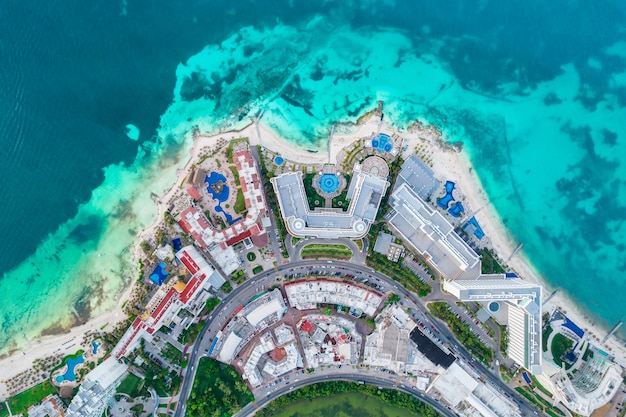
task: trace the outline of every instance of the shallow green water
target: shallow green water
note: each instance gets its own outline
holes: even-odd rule
[[[311,400],[299,400],[285,407],[273,417],[351,417],[355,416],[364,417],[414,417],[420,415],[414,414],[405,409],[392,406],[376,399],[360,393],[342,393],[329,397],[321,397]]]

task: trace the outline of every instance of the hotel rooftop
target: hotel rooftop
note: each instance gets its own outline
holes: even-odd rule
[[[444,281],[444,289],[463,301],[473,301],[487,304],[487,312],[496,313],[502,308],[506,309],[509,337],[508,356],[534,374],[541,374],[541,298],[542,288],[535,284],[524,281],[518,278],[508,279],[503,275],[481,275],[478,279],[466,280]]]
[[[168,325],[183,307],[196,316],[200,312],[210,295],[209,290],[212,288],[217,290],[226,282],[218,271],[213,268],[196,248],[190,245],[181,249],[175,256],[181,261],[192,275],[188,283],[171,281],[167,284],[159,288],[146,307],[146,311],[132,323],[113,350],[112,355],[119,359],[135,349],[139,344],[142,338],[152,340],[153,334],[164,324]]]
[[[176,217],[178,223],[194,240],[203,250],[214,244],[218,244],[223,249],[249,237],[257,247],[263,247],[268,243],[269,239],[262,225],[262,218],[266,216],[267,208],[260,180],[260,176],[253,158],[248,150],[237,151],[233,156],[233,160],[237,169],[246,207],[246,217],[223,230],[214,229],[203,212],[192,206],[185,209]]]
[[[302,178],[302,172],[286,173],[271,179],[275,191],[277,195],[281,213],[290,234],[297,237],[312,236],[320,238],[335,238],[339,237],[352,238],[359,238],[366,235],[370,225],[375,219],[381,200],[390,184],[384,178],[355,170],[347,194],[350,204],[347,211],[337,208],[317,208],[310,210]]]
[[[380,306],[383,299],[381,294],[372,290],[349,283],[319,279],[314,281],[304,280],[285,284],[284,288],[290,304],[298,310],[308,310],[317,308],[317,304],[334,304],[358,310],[372,317]]]
[[[510,279],[505,275],[481,275],[481,259],[468,244],[459,237],[454,228],[440,212],[425,201],[440,184],[435,180],[432,171],[413,154],[403,165],[389,201],[392,210],[386,217],[392,229],[416,252],[420,255],[445,278],[444,289],[463,301],[471,301],[480,302],[495,309],[488,311],[493,315],[506,320],[509,331],[509,356],[534,374],[541,374],[541,287],[517,278]],[[498,313],[502,304],[502,311]]]
[[[480,274],[480,260],[478,256],[454,231],[453,227],[442,214],[424,201],[439,184],[434,178],[432,171],[414,155],[406,160],[398,177],[392,194],[389,201],[392,210],[386,217],[391,227],[418,253],[424,258],[447,279],[474,278]]]

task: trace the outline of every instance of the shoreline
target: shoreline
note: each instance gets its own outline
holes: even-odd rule
[[[189,150],[189,157],[177,171],[169,190],[161,196],[154,196],[153,200],[157,207],[154,222],[138,233],[131,247],[132,264],[136,265],[141,256],[140,242],[153,236],[179,187],[196,160],[224,141],[248,136],[250,146],[259,145],[279,154],[287,160],[298,163],[313,164],[336,163],[341,150],[364,137],[377,132],[380,127],[377,118],[371,117],[376,111],[361,115],[358,124],[345,124],[350,127],[350,133],[335,133],[326,150],[312,153],[283,138],[266,125],[253,121],[241,130],[204,134],[197,131],[190,131],[185,134],[193,136],[193,144]],[[517,246],[510,231],[505,227],[485,192],[466,152],[456,149],[441,137],[445,136],[434,126],[419,121],[403,129],[383,122],[383,127],[398,133],[402,137],[407,148],[402,155],[412,154],[418,145],[425,145],[432,159],[431,166],[437,179],[444,181],[448,179],[455,181],[467,205],[467,213],[473,212],[490,241],[490,245],[501,259],[507,259]],[[76,351],[82,335],[88,331],[98,331],[112,328],[118,323],[126,319],[122,306],[130,297],[135,284],[131,283],[124,291],[115,308],[105,313],[91,318],[85,323],[62,334],[45,336],[33,341],[28,348],[15,352],[0,360],[0,397],[8,396],[3,381],[31,368],[35,360],[59,353],[66,355]],[[593,322],[593,318],[582,312],[568,294],[561,290],[543,307],[544,312],[551,311],[553,307],[559,307],[593,338],[593,343],[607,350],[621,366],[626,367],[626,348],[623,341],[614,335],[604,344],[599,343],[610,330]],[[522,250],[506,264],[522,278],[540,284],[544,287],[544,300],[554,291],[549,284],[534,267]]]

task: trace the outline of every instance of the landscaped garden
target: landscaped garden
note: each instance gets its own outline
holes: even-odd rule
[[[10,408],[13,415],[21,414],[26,416],[28,413],[28,407],[32,405],[37,404],[47,396],[51,394],[56,394],[57,392],[53,385],[49,381],[45,381],[9,399],[8,402]]]
[[[564,362],[563,357],[566,353],[570,351],[573,345],[573,341],[570,339],[559,333],[554,336],[550,347],[554,362],[560,368]],[[565,361],[565,368],[569,370],[570,365]]]
[[[448,326],[457,339],[477,358],[486,365],[490,365],[493,360],[495,355],[493,350],[486,346],[470,329],[469,325],[453,313],[447,303],[443,302],[434,302],[428,304],[428,308],[434,316],[446,322]]]
[[[351,250],[347,246],[339,244],[310,244],[303,247],[301,253],[302,259],[318,259],[322,258],[341,259],[350,259],[353,254]]]

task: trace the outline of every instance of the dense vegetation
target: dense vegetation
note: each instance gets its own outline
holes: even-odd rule
[[[209,358],[201,358],[198,366],[198,370],[190,396],[187,402],[187,414],[197,417],[211,416],[216,417],[224,417],[231,416],[236,413],[244,406],[255,399],[254,398],[247,385],[237,373],[234,367],[219,362]]]
[[[256,416],[261,417],[271,417],[285,405],[300,399],[314,399],[320,397],[326,397],[345,392],[359,392],[371,396],[391,405],[404,408],[418,415],[427,417],[440,415],[432,407],[427,404],[421,402],[412,396],[398,391],[386,389],[379,390],[374,386],[341,381],[331,381],[310,385],[284,395],[275,400],[262,409],[257,412]]]
[[[434,316],[446,322],[448,326],[457,339],[469,350],[472,355],[480,360],[486,365],[490,365],[494,358],[494,351],[486,346],[475,334],[471,332],[468,324],[454,314],[447,303],[443,302],[434,302],[427,305]]]
[[[147,397],[151,394],[146,390],[150,387],[154,388],[158,395],[162,397],[170,396],[179,386],[182,381],[181,377],[173,370],[170,372],[168,368],[154,362],[152,358],[148,356],[144,348],[145,342],[142,340],[139,348],[129,356],[129,360],[132,362],[135,356],[140,356],[143,360],[143,364],[139,367],[145,375],[144,384],[140,394]],[[180,354],[180,351],[173,349]]]
[[[206,302],[205,306],[203,310],[203,314],[207,314],[214,310],[220,302],[219,298],[210,297]]]
[[[273,174],[273,172],[269,172],[265,163],[265,159],[262,157],[260,158],[261,164],[261,169],[262,179],[268,206],[278,210],[279,204],[276,195],[273,191],[273,187],[270,181],[270,178]],[[276,211],[277,215],[275,216],[276,224],[279,234],[279,240],[283,243],[283,247],[285,248],[284,241],[287,234],[284,222],[278,211]],[[283,248],[282,256],[286,258],[288,257],[287,251]],[[263,154],[260,150],[261,146],[256,146],[259,150],[259,154]]]

